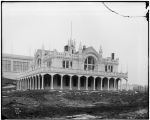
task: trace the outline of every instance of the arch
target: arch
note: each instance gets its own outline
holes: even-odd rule
[[[86,76],[81,76],[80,79],[80,88],[81,90],[85,90],[86,88]]]
[[[96,59],[92,56],[89,56],[85,59],[84,64],[84,70],[94,70],[95,68],[96,63]]]
[[[88,90],[93,90],[94,81],[94,77],[93,76],[89,76],[88,79]]]
[[[118,78],[116,80],[116,89],[119,90],[119,84],[121,80],[122,79]]]
[[[95,88],[96,90],[100,90],[101,88],[101,78],[100,77],[96,77],[95,80]]]
[[[78,84],[78,76],[77,75],[73,75],[72,78],[72,89],[77,90]]]
[[[38,66],[41,66],[41,58],[38,58],[37,61]]]
[[[36,76],[36,89],[38,89],[39,83],[39,78],[37,74]]]
[[[108,88],[108,78],[106,77],[103,78],[102,86],[103,90],[107,90]]]
[[[110,78],[109,81],[109,88],[110,90],[114,90],[114,81],[115,79],[114,78]]]
[[[42,87],[42,75],[40,73],[39,76],[40,83],[39,86],[41,90]],[[45,89],[44,83],[43,86]]]
[[[60,89],[61,83],[61,75],[59,74],[55,74],[53,77],[53,85],[54,89]]]
[[[68,75],[64,75],[63,78],[63,89],[69,89],[70,81],[70,76]]]
[[[44,84],[45,88],[44,86],[45,89],[50,89],[51,85],[51,75],[47,74],[44,74]]]

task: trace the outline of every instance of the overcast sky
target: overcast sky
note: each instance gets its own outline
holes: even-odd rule
[[[36,49],[42,48],[42,44],[44,45],[45,49],[50,50],[56,49],[60,52],[63,52],[63,48],[67,43],[67,42],[70,37],[71,21],[72,21],[73,38],[74,38],[76,42],[76,46],[77,50],[80,42],[84,45],[88,46],[92,46],[98,51],[101,44],[103,51],[103,57],[109,57],[112,52],[115,52],[115,57],[119,57],[119,71],[126,72],[128,71],[128,77],[129,83],[146,85],[148,81],[147,63],[148,55],[148,23],[145,17],[135,17],[129,18],[118,15],[110,11],[100,2],[86,2],[72,3],[66,2],[60,3],[56,2],[40,3],[15,3],[3,3],[2,6],[2,27],[3,25],[2,34],[2,43],[3,53],[6,53],[22,55],[28,55],[33,56]],[[110,8],[115,11],[123,15],[134,16],[145,16],[146,14],[145,3],[128,2],[112,3],[108,3],[104,3]]]

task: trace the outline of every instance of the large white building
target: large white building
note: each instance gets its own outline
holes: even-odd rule
[[[20,55],[8,54],[4,54],[3,52],[2,57],[2,77],[12,79],[16,79],[20,72],[23,72],[28,70],[29,68],[30,62],[34,61],[33,60],[33,57]]]
[[[103,58],[103,53],[102,48],[100,48],[98,53],[93,47],[87,47],[80,44],[78,49],[77,51],[75,47],[75,43],[76,42],[71,39],[70,39],[67,44],[64,48],[64,52],[58,52],[57,50],[51,51],[45,50],[44,47],[42,49],[38,49],[35,54],[32,63],[30,64],[30,68],[26,71],[18,75],[17,90],[28,90],[26,89],[34,90],[45,89],[66,90],[116,90],[121,89],[121,86],[122,80],[126,80],[127,83],[128,74],[126,73],[119,73],[118,70],[119,61],[118,57],[116,60],[114,52],[109,56],[111,57]]]

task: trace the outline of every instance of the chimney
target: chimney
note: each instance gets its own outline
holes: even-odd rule
[[[114,60],[115,58],[115,53],[112,53],[111,55],[111,59]]]
[[[87,49],[86,48],[85,44],[83,47],[83,50]]]

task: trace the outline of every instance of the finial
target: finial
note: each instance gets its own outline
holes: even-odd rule
[[[71,22],[71,40],[72,38],[72,20]]]
[[[44,44],[42,44],[42,50],[44,50]]]

